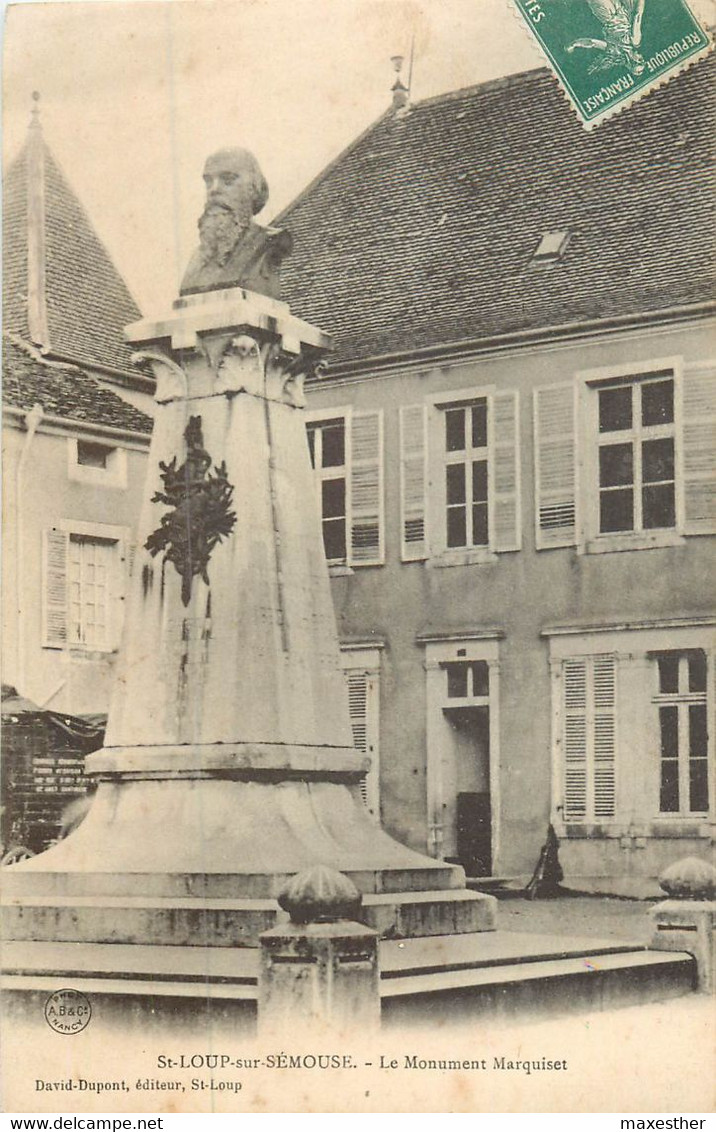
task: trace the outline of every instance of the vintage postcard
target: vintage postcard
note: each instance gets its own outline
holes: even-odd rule
[[[714,7],[710,0],[616,3],[504,0],[169,0],[165,2],[21,3],[5,7],[3,61],[3,550],[1,1086],[5,1114],[367,1113],[669,1113],[670,1128],[700,1128],[713,1103],[716,774],[714,766],[714,426],[716,419],[713,252]]]

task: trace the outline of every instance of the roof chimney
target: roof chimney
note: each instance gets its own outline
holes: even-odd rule
[[[400,72],[401,72],[404,60],[403,56],[397,55],[390,58],[396,73],[396,80],[392,87],[392,105],[394,110],[397,111],[407,106],[409,99],[409,88],[402,81]]]

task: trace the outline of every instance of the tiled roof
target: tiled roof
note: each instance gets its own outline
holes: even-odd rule
[[[27,411],[39,402],[47,414],[79,422],[151,434],[152,419],[109,390],[100,386],[96,379],[84,371],[67,366],[50,365],[34,358],[29,350],[3,336],[3,404]]]
[[[283,295],[296,313],[336,336],[338,362],[595,320],[606,320],[706,301],[713,297],[714,199],[713,170],[713,99],[714,57],[686,71],[595,130],[583,129],[549,71],[534,71],[417,103],[407,114],[386,114],[281,214],[279,222],[294,234],[294,251],[283,267]],[[531,257],[544,233],[567,230],[571,237],[563,259],[548,266],[531,263]]]
[[[5,177],[3,228],[4,253],[3,286],[4,327],[30,341],[27,304],[28,282],[28,207],[27,202],[29,147],[35,143],[41,145],[44,164],[46,301],[50,348],[53,353],[89,365],[95,364],[132,372],[131,350],[123,341],[122,328],[140,317],[139,309],[41,136],[30,137]]]

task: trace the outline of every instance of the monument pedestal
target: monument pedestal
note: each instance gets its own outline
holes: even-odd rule
[[[290,315],[287,305],[237,288],[182,298],[164,319],[132,325],[126,334],[155,368],[157,409],[125,631],[103,750],[87,758],[87,770],[99,783],[88,817],[67,840],[3,873],[5,938],[35,949],[34,977],[13,945],[4,951],[15,977],[35,978],[52,960],[62,982],[62,948],[74,944],[101,980],[100,946],[117,948],[107,979],[137,964],[205,992],[206,962],[195,973],[184,951],[257,948],[260,933],[284,921],[275,898],[289,876],[321,863],[346,874],[364,895],[363,922],[388,937],[472,933],[494,928],[494,898],[466,891],[462,869],[405,849],[372,823],[361,802],[358,785],[369,765],[353,744],[303,416],[303,378],[330,345],[324,334]],[[242,978],[228,970],[221,977],[226,987]]]

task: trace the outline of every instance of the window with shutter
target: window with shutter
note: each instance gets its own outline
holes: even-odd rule
[[[350,650],[342,655],[344,674],[348,690],[349,712],[354,744],[357,750],[371,759],[370,769],[360,784],[361,796],[366,807],[377,822],[380,818],[379,787],[379,718],[377,653],[372,650],[361,650],[357,652]],[[365,653],[370,654],[367,665],[363,658]]]
[[[44,531],[43,579],[43,646],[50,648],[69,648],[96,651],[111,651],[117,647],[121,628],[122,606],[127,580],[123,548],[126,544],[126,530],[98,524],[76,522]],[[122,537],[105,537],[104,532],[121,531]]]
[[[408,406],[402,406],[400,410],[401,510],[401,557],[403,561],[421,560],[428,556],[428,542],[426,504],[427,470],[426,407],[422,404]]]
[[[68,571],[69,599],[68,614],[69,642],[71,646],[80,646],[90,649],[105,649],[111,646],[113,635],[113,569],[115,564],[116,544],[70,533],[68,551]]]
[[[368,412],[354,412],[351,417],[350,517],[350,565],[382,564],[384,560],[383,533],[382,414],[378,411]]]
[[[67,563],[68,535],[66,531],[52,528],[44,531],[43,564],[44,569],[43,602],[43,646],[53,648],[64,648],[68,641],[67,618]]]
[[[364,566],[382,564],[384,560],[383,509],[383,448],[382,411],[348,412],[334,417],[309,419],[306,426],[310,455],[319,491],[324,547],[328,564],[337,565]]]
[[[536,547],[542,549],[574,545],[576,541],[576,445],[575,422],[575,391],[572,383],[537,388],[534,394],[535,468],[536,500]]]
[[[329,563],[345,563],[347,559],[347,509],[348,503],[347,480],[346,433],[344,417],[308,422],[307,433],[310,455],[318,486],[325,554]]]
[[[587,813],[587,660],[579,659],[565,662],[563,672],[564,716],[563,750],[564,754],[564,817],[567,822],[585,820]]]
[[[716,445],[713,440],[716,433],[716,364],[686,366],[683,375],[683,463],[684,533],[698,535],[716,532]]]
[[[606,654],[565,660],[562,667],[563,757],[563,809],[565,823],[600,822],[614,817],[616,802],[616,667],[614,657]]]
[[[716,421],[716,365],[709,363],[683,365],[679,358],[642,364],[636,372],[625,373],[612,369],[584,372],[583,409],[580,458],[584,548],[591,553],[680,545],[686,535],[716,533],[716,446],[712,443]]]
[[[497,393],[493,397],[493,428],[492,432],[493,450],[494,549],[499,552],[519,550],[521,545],[521,531],[519,497],[520,478],[518,432],[518,400],[516,392]]]
[[[433,550],[446,565],[487,560],[494,552],[516,551],[521,546],[521,529],[519,479],[518,393],[512,391],[501,393],[487,392],[470,396],[455,394],[453,400],[435,400],[430,428],[430,494],[431,528],[434,532]],[[407,545],[407,514],[404,510],[404,558]]]
[[[598,534],[676,528],[675,405],[673,375],[661,374],[654,379],[606,385],[596,390],[598,402]]]

